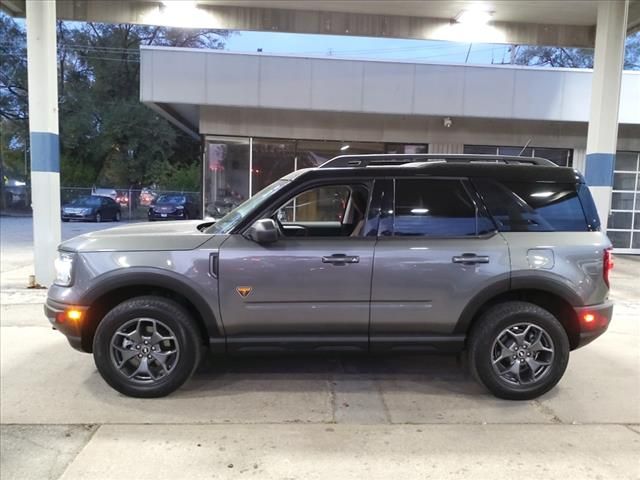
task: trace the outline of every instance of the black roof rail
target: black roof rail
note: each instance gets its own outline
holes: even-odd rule
[[[524,164],[542,166],[559,166],[549,160],[538,157],[528,157],[493,155],[477,154],[362,154],[360,155],[341,155],[331,159],[319,166],[319,168],[338,168],[403,165],[415,163],[484,163],[512,165],[520,165]]]

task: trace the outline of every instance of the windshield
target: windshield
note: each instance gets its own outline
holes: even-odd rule
[[[176,204],[185,203],[186,200],[184,196],[180,195],[160,195],[157,200],[156,203],[171,203]]]
[[[79,197],[73,200],[69,205],[80,206],[100,206],[101,201],[100,197],[94,196],[82,196],[84,197]]]
[[[244,202],[219,220],[208,229],[206,233],[217,234],[224,234],[228,233],[234,228],[267,198],[274,194],[290,182],[288,180],[282,179],[273,183],[266,187],[249,199]]]

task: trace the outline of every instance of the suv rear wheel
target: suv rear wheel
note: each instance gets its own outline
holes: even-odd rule
[[[192,319],[186,310],[176,302],[156,296],[142,296],[125,301],[111,310],[98,325],[93,343],[94,361],[101,375],[110,386],[128,396],[149,398],[165,396],[177,389],[192,375],[199,363],[201,347],[200,336]]]
[[[570,348],[566,332],[558,320],[548,311],[534,304],[518,301],[511,301],[494,306],[485,312],[478,320],[471,334],[469,349],[469,357],[471,370],[475,377],[489,389],[497,397],[515,400],[525,400],[537,397],[547,392],[556,385],[566,370]]]

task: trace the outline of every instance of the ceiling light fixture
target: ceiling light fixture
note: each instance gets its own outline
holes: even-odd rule
[[[172,8],[176,8],[180,7],[184,9],[191,9],[196,7],[196,2],[189,0],[161,0],[162,5],[166,7]]]
[[[347,144],[340,147],[341,152],[342,151],[345,151],[349,149],[350,147],[351,146]]]
[[[454,19],[456,23],[468,25],[484,25],[488,24],[491,20],[493,14],[494,13],[486,10],[474,9],[461,11]]]

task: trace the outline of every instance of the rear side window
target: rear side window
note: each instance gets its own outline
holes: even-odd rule
[[[464,186],[461,180],[437,179],[398,179],[395,183],[394,236],[423,236],[446,237],[473,236],[495,230],[494,226],[488,218],[477,214],[477,208]]]
[[[588,224],[577,190],[577,184],[530,182],[500,182],[489,179],[474,179],[473,182],[481,195],[490,213],[496,222],[500,231],[526,232],[531,231],[589,231],[593,228]]]

